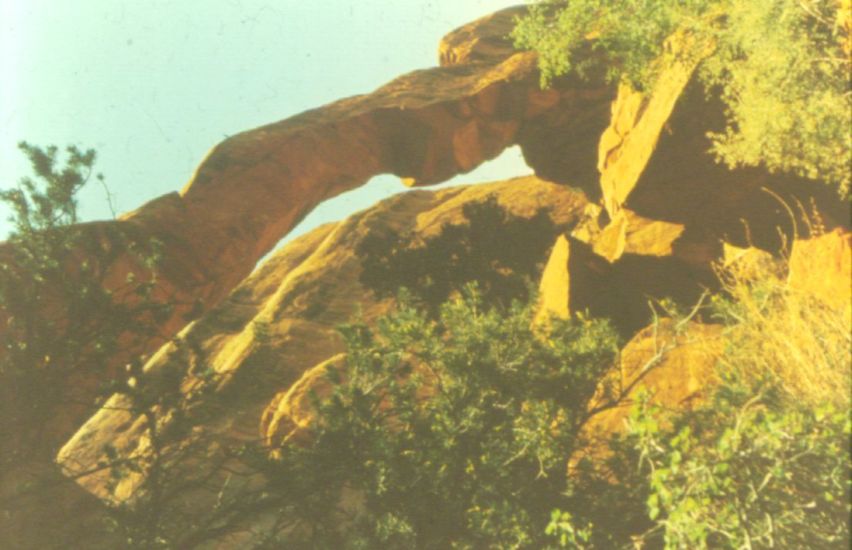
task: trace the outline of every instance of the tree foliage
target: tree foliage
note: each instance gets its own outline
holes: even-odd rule
[[[611,365],[616,349],[616,336],[605,322],[579,319],[555,323],[550,334],[538,334],[531,326],[531,309],[517,304],[505,314],[486,307],[473,286],[460,298],[443,305],[437,322],[405,304],[373,329],[358,323],[343,329],[348,346],[348,363],[330,398],[319,401],[312,445],[306,449],[291,445],[283,450],[274,475],[294,494],[310,494],[293,512],[312,520],[313,548],[541,548],[549,511],[564,501],[568,482],[566,464],[600,375]],[[360,511],[346,521],[334,512],[344,488],[361,502]]]
[[[594,58],[586,53],[589,47],[598,52],[612,78],[623,78],[641,90],[653,83],[661,59],[668,54],[666,39],[676,32],[692,36],[697,42],[714,45],[713,53],[701,64],[698,76],[710,93],[719,95],[726,105],[727,127],[712,134],[713,150],[719,160],[731,166],[764,166],[770,170],[789,172],[837,185],[842,195],[848,195],[850,183],[852,93],[850,48],[852,24],[849,5],[841,0],[604,0],[543,0],[532,6],[529,15],[519,20],[513,35],[517,46],[537,50],[544,84],[558,76],[588,69]]]
[[[0,373],[4,388],[3,416],[0,425],[6,442],[20,442],[9,446],[16,451],[7,454],[6,459],[24,450],[42,448],[42,433],[55,418],[56,408],[69,405],[76,409],[92,406],[74,394],[74,388],[64,387],[67,380],[84,365],[93,372],[102,371],[118,352],[120,335],[135,332],[149,334],[157,320],[168,311],[169,306],[146,301],[154,283],[137,279],[129,271],[124,288],[108,289],[104,284],[115,253],[129,246],[121,232],[87,233],[78,224],[76,194],[93,175],[96,152],[69,145],[65,162],[61,166],[58,147],[41,148],[21,142],[20,147],[30,160],[34,176],[22,178],[18,187],[0,192],[0,199],[11,207],[13,229],[0,253],[0,309],[4,325],[0,333]],[[139,265],[152,266],[156,256],[149,250],[135,252]],[[137,295],[138,300],[133,304],[114,300],[114,292]]]

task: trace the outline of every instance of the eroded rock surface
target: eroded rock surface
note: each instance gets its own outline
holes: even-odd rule
[[[792,289],[817,297],[831,307],[846,311],[848,316],[852,307],[852,233],[841,228],[837,228],[831,232],[808,239],[801,239],[793,242],[789,260],[789,274],[788,283]]]
[[[414,237],[438,233],[444,225],[461,223],[464,205],[496,198],[498,205],[514,216],[530,219],[542,208],[548,209],[556,231],[563,231],[575,223],[588,203],[582,193],[531,176],[494,184],[436,191],[413,191],[390,199],[338,223],[326,225],[290,243],[259,268],[218,307],[185,329],[177,340],[158,351],[145,366],[145,381],[140,387],[153,387],[161,403],[157,411],[159,432],[167,435],[184,426],[170,452],[181,458],[170,470],[181,483],[207,475],[221,483],[223,478],[213,470],[228,460],[216,458],[216,449],[239,442],[255,441],[263,417],[264,438],[286,436],[290,421],[298,425],[299,419],[291,417],[286,397],[299,389],[289,390],[304,372],[345,350],[335,327],[359,312],[366,322],[387,311],[389,300],[378,300],[359,282],[360,259],[355,253],[358,243],[373,231],[412,232]],[[76,433],[60,452],[58,460],[70,477],[109,461],[108,452],[121,457],[145,457],[151,446],[148,427],[126,396],[116,395]],[[77,479],[84,488],[113,505],[136,499],[149,471],[142,467],[138,472],[128,471],[117,477],[114,468],[105,468]],[[214,495],[194,491],[193,504],[199,514]]]
[[[96,240],[119,230],[136,243],[161,242],[163,255],[158,267],[157,299],[179,304],[156,338],[166,341],[185,325],[185,314],[207,312],[149,358],[143,378],[126,392],[156,405],[157,435],[168,441],[169,479],[161,479],[182,501],[173,504],[172,532],[180,533],[212,500],[241,461],[221,451],[237,442],[255,442],[259,436],[269,442],[298,436],[306,392],[329,359],[345,350],[335,328],[358,311],[367,322],[386,312],[391,302],[377,299],[358,280],[362,260],[353,252],[370,232],[412,232],[422,238],[463,220],[462,206],[494,196],[514,215],[528,218],[545,206],[564,234],[536,237],[556,244],[542,280],[543,311],[565,316],[581,311],[609,318],[628,336],[648,324],[648,301],[672,296],[683,305],[694,304],[706,287],[713,287],[712,263],[723,258],[723,242],[777,251],[788,236],[805,226],[803,214],[816,205],[827,229],[847,223],[848,207],[813,182],[774,175],[759,169],[731,170],[714,162],[706,132],[723,126],[723,108],[693,81],[699,56],[674,59],[655,88],[646,93],[604,84],[602,79],[558,79],[550,90],[540,89],[534,54],[514,51],[506,37],[519,7],[482,18],[446,36],[440,47],[440,67],[410,73],[367,95],[349,98],[232,137],[215,146],[182,191],[163,196],[113,222],[86,225]],[[65,472],[89,492],[112,505],[142,501],[153,471],[151,427],[134,400],[118,393],[67,442],[58,458]],[[256,262],[319,203],[361,185],[377,174],[395,174],[412,186],[430,185],[471,170],[516,143],[540,178],[581,186],[598,206],[567,188],[529,177],[483,187],[405,194],[295,240],[252,273]],[[680,406],[699,394],[712,368],[712,355],[683,345],[652,373],[627,366],[620,382],[629,384],[641,373],[643,386],[660,394],[663,403]],[[829,301],[849,279],[849,236],[805,245],[827,250],[804,256],[845,261],[823,282],[809,260],[792,260],[790,285],[826,285]],[[629,344],[622,358],[643,365],[658,343],[647,329]],[[140,270],[131,257],[116,250],[107,284],[120,285],[126,272]],[[84,372],[72,382],[89,404],[98,384],[112,373]],[[66,411],[54,432],[57,442],[71,434],[85,415],[85,408]],[[263,485],[253,473],[229,484],[224,499]],[[623,421],[623,411],[612,411],[594,424],[607,434]],[[141,463],[138,469],[107,467],[116,457]],[[127,353],[157,349],[153,340],[127,346]],[[698,326],[699,335],[713,340],[716,328]],[[183,542],[198,542],[188,531]],[[240,519],[242,528],[257,519]]]
[[[363,184],[377,174],[395,174],[411,185],[430,185],[471,170],[518,143],[533,166],[591,190],[594,186],[594,151],[614,91],[604,84],[564,80],[550,90],[540,90],[534,53],[514,51],[506,36],[521,8],[512,8],[487,16],[448,35],[441,44],[441,66],[409,73],[369,94],[344,99],[281,121],[234,135],[213,148],[182,191],[160,197],[112,222],[100,222],[79,227],[95,240],[107,240],[120,232],[130,244],[144,245],[156,239],[162,254],[157,265],[155,299],[175,306],[170,318],[164,320],[153,338],[136,337],[106,371],[81,370],[66,382],[75,388],[74,409],[57,416],[57,425],[51,427],[51,448],[71,435],[88,413],[99,386],[117,376],[130,356],[151,352],[186,325],[189,314],[196,316],[217,304],[254,269],[255,263],[319,203]],[[112,290],[126,284],[126,273],[141,271],[134,256],[116,247],[108,252],[106,286]],[[567,163],[586,178],[565,178],[565,170],[545,167],[555,161],[559,167]]]
[[[581,436],[587,446],[572,461],[584,458],[594,460],[601,466],[605,457],[612,451],[606,445],[612,437],[624,433],[631,410],[641,392],[652,403],[668,410],[688,410],[709,396],[718,380],[716,369],[717,362],[723,351],[722,329],[720,325],[693,323],[676,324],[668,319],[644,328],[633,337],[622,350],[616,370],[602,380],[597,394],[590,405],[590,411],[597,411],[584,426]]]
[[[580,313],[610,319],[622,334],[629,336],[646,325],[654,315],[655,303],[661,300],[670,299],[684,306],[697,304],[706,288],[717,286],[712,271],[702,266],[696,267],[674,256],[636,253],[623,253],[614,263],[599,254],[588,244],[564,234],[557,239],[544,272],[540,286],[540,316],[549,314],[563,317]]]

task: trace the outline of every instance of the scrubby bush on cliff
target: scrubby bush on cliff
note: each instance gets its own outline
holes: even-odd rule
[[[90,405],[75,395],[75,385],[66,382],[84,364],[90,372],[102,371],[119,350],[119,337],[122,333],[152,331],[151,324],[142,320],[143,314],[154,320],[169,307],[145,301],[152,284],[128,277],[124,292],[137,295],[136,304],[118,304],[104,286],[111,250],[121,248],[122,235],[87,233],[78,226],[76,194],[93,175],[95,152],[68,146],[65,164],[61,166],[57,147],[40,148],[21,142],[20,147],[30,160],[34,177],[23,178],[17,188],[0,191],[0,197],[12,210],[12,230],[0,252],[0,317],[3,323],[0,333],[0,378],[3,388],[3,403],[0,431],[8,446],[4,458],[11,460],[26,459],[29,452],[46,451],[44,433],[65,416],[60,410],[64,407],[80,410]],[[140,266],[155,259],[152,255],[138,253]]]
[[[591,48],[600,51],[611,77],[622,78],[641,88],[653,84],[657,60],[669,55],[665,39],[680,30],[699,43],[711,46],[713,53],[699,66],[699,77],[708,90],[722,98],[727,108],[727,128],[712,128],[713,149],[719,160],[731,166],[763,165],[772,170],[786,171],[836,184],[844,195],[849,193],[850,182],[852,87],[849,76],[852,69],[852,14],[847,0],[543,0],[534,4],[529,15],[521,19],[513,34],[518,46],[537,50],[544,83],[559,75],[590,69],[589,55],[579,53],[587,48],[587,39],[592,37]]]
[[[716,320],[722,322],[724,348],[717,365],[720,381],[700,405],[689,412],[668,411],[641,401],[634,411],[627,435],[614,441],[610,467],[618,482],[609,483],[593,478],[585,482],[588,504],[575,503],[570,512],[555,514],[550,529],[557,541],[589,548],[613,548],[613,517],[632,518],[633,526],[642,526],[635,514],[646,514],[647,526],[632,535],[652,547],[683,548],[848,548],[851,505],[850,480],[852,423],[849,414],[850,365],[849,353],[851,342],[844,303],[838,309],[788,285],[782,269],[769,261],[750,269],[732,267],[721,273],[726,293],[714,297],[712,307]],[[596,500],[611,503],[616,515],[603,513]]]
[[[3,489],[0,495],[0,536],[11,546],[24,547],[59,544],[46,538],[55,535],[54,531],[30,532],[19,523],[21,519],[44,521],[57,506],[51,502],[55,491],[72,482],[50,467],[59,445],[80,420],[97,408],[98,384],[103,383],[103,395],[126,386],[117,364],[120,357],[139,364],[127,349],[136,337],[148,338],[156,334],[164,315],[168,314],[172,305],[150,299],[154,281],[137,276],[138,270],[151,270],[156,260],[156,242],[146,248],[133,246],[120,229],[99,231],[92,225],[78,224],[77,193],[94,175],[95,151],[68,146],[64,162],[57,147],[40,148],[23,142],[19,146],[31,162],[33,177],[24,177],[16,188],[0,191],[0,200],[10,207],[12,228],[7,241],[0,244],[0,437],[0,470],[3,474]],[[111,269],[117,255],[126,253],[137,268]],[[110,277],[125,284],[108,288],[106,282]],[[124,456],[117,462],[132,463]]]
[[[770,381],[750,384],[733,379],[724,384],[709,403],[692,412],[674,417],[654,407],[645,408],[635,417],[632,432],[641,453],[641,465],[647,473],[650,492],[647,502],[649,517],[654,520],[667,548],[849,548],[850,489],[849,443],[852,432],[848,411],[840,411],[830,405],[814,408],[806,404],[780,403],[778,394],[781,390]]]
[[[310,448],[285,447],[271,473],[274,486],[285,493],[305,496],[291,511],[311,524],[314,548],[538,548],[544,544],[546,524],[552,509],[564,504],[569,483],[565,462],[575,446],[577,431],[586,418],[586,406],[603,372],[611,365],[617,349],[615,334],[604,321],[583,320],[555,321],[551,332],[539,335],[531,326],[531,308],[516,304],[504,314],[484,306],[474,287],[467,290],[464,297],[444,304],[436,322],[406,304],[372,328],[357,323],[343,330],[348,346],[348,366],[330,398],[316,403],[319,412]],[[360,511],[350,518],[334,512],[343,488],[360,503]]]
[[[727,294],[714,298],[715,317],[724,323],[725,347],[717,367],[723,381],[710,400],[693,412],[676,415],[648,406],[634,417],[633,432],[651,490],[647,503],[651,519],[655,520],[668,548],[848,548],[850,541],[850,442],[852,423],[849,417],[852,343],[844,304],[834,307],[786,283],[783,272],[766,265],[751,273],[731,268],[721,274]]]

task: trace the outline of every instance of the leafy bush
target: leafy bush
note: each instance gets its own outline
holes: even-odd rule
[[[92,405],[74,393],[76,384],[65,385],[69,378],[85,364],[91,373],[102,372],[131,341],[130,335],[150,335],[156,331],[156,323],[171,309],[168,304],[156,303],[149,298],[154,282],[140,279],[128,267],[126,286],[110,289],[105,284],[111,264],[116,254],[131,248],[131,254],[142,268],[152,268],[156,260],[156,242],[145,251],[132,247],[120,231],[90,231],[78,224],[76,194],[93,175],[95,151],[68,146],[66,162],[61,166],[57,147],[40,148],[21,142],[20,147],[30,160],[35,178],[23,178],[18,188],[0,191],[0,200],[11,206],[13,230],[0,250],[0,317],[4,324],[0,333],[0,379],[5,390],[0,432],[13,450],[5,457],[17,460],[37,449],[49,452],[42,434],[48,424],[63,421],[58,409],[66,406],[78,411]]]
[[[97,406],[96,399],[105,393],[128,388],[125,377],[139,375],[138,342],[155,336],[162,321],[171,312],[171,304],[152,299],[157,243],[135,246],[132,236],[113,226],[78,223],[76,194],[94,176],[95,151],[69,146],[63,163],[57,146],[42,148],[23,143],[19,146],[31,163],[34,176],[23,178],[17,188],[0,191],[0,200],[11,206],[13,228],[6,243],[0,243],[0,403],[0,438],[3,442],[0,469],[6,473],[3,480],[0,531],[8,534],[8,543],[15,547],[54,546],[59,542],[50,538],[68,535],[61,529],[32,529],[33,522],[46,523],[58,513],[68,513],[60,507],[63,485],[75,481],[63,478],[51,467],[58,445]],[[122,360],[130,361],[136,370],[124,374]],[[115,265],[120,254],[131,262]],[[117,463],[131,462],[125,457],[113,457]]]
[[[579,471],[575,484],[579,493],[568,506],[555,512],[548,530],[563,547],[608,548],[625,546],[633,537],[654,548],[847,548],[849,544],[851,438],[852,430],[849,413],[850,343],[846,313],[786,284],[783,263],[766,258],[759,262],[732,265],[720,272],[725,292],[712,298],[712,315],[724,324],[723,337],[724,348],[716,366],[720,380],[698,408],[688,412],[665,410],[642,399],[633,412],[628,433],[613,440],[608,469],[613,479],[602,479]]]
[[[724,350],[717,365],[722,381],[708,402],[693,412],[675,415],[647,406],[635,415],[631,431],[647,473],[650,492],[647,502],[650,519],[655,520],[668,548],[849,548],[849,519],[852,508],[850,489],[850,378],[848,317],[842,307],[835,309],[806,293],[789,288],[780,265],[767,261],[749,270],[732,266],[720,274],[727,294],[713,298],[715,316],[724,323]]]
[[[292,511],[311,525],[312,547],[387,548],[537,548],[543,545],[549,511],[565,502],[568,483],[566,461],[574,446],[577,431],[585,420],[586,405],[617,350],[615,334],[605,322],[580,319],[555,323],[550,334],[538,334],[531,326],[531,309],[515,304],[505,315],[485,307],[474,286],[461,298],[444,305],[436,322],[404,303],[396,313],[380,321],[375,330],[361,324],[348,325],[343,332],[348,344],[348,364],[331,397],[316,403],[318,415],[310,448],[285,447],[272,475],[283,491],[304,496]],[[334,513],[343,488],[360,501],[359,512],[349,517]]]
[[[513,34],[517,46],[538,51],[543,82],[570,72],[584,73],[591,65],[588,47],[601,52],[611,78],[624,78],[638,88],[647,88],[655,81],[658,60],[667,55],[666,39],[677,31],[691,36],[697,43],[713,45],[715,50],[700,66],[699,77],[710,92],[720,95],[727,108],[727,128],[712,135],[714,151],[718,159],[731,166],[765,166],[771,170],[785,171],[835,184],[843,195],[848,195],[851,176],[848,161],[852,154],[849,114],[852,109],[850,41],[852,19],[842,1],[810,0],[629,0],[543,0],[533,5],[529,15],[519,20]]]
[[[631,433],[637,440],[651,490],[647,503],[650,519],[655,520],[668,548],[849,548],[850,491],[849,444],[852,428],[848,412],[825,406],[814,409],[806,405],[780,405],[775,395],[779,390],[771,385],[748,385],[731,378],[720,388],[712,401],[693,412],[674,418],[653,407],[643,409],[634,419]],[[663,428],[665,419],[673,423]]]

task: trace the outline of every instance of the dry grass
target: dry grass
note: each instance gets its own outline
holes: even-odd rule
[[[750,261],[739,261],[718,270],[726,292],[727,297],[714,299],[715,310],[725,323],[725,350],[720,360],[721,368],[753,382],[769,377],[780,385],[784,399],[802,400],[814,406],[831,404],[839,410],[849,410],[852,379],[850,356],[852,341],[848,308],[843,304],[829,304],[810,293],[792,288],[787,282],[785,262],[763,257],[752,257]]]

